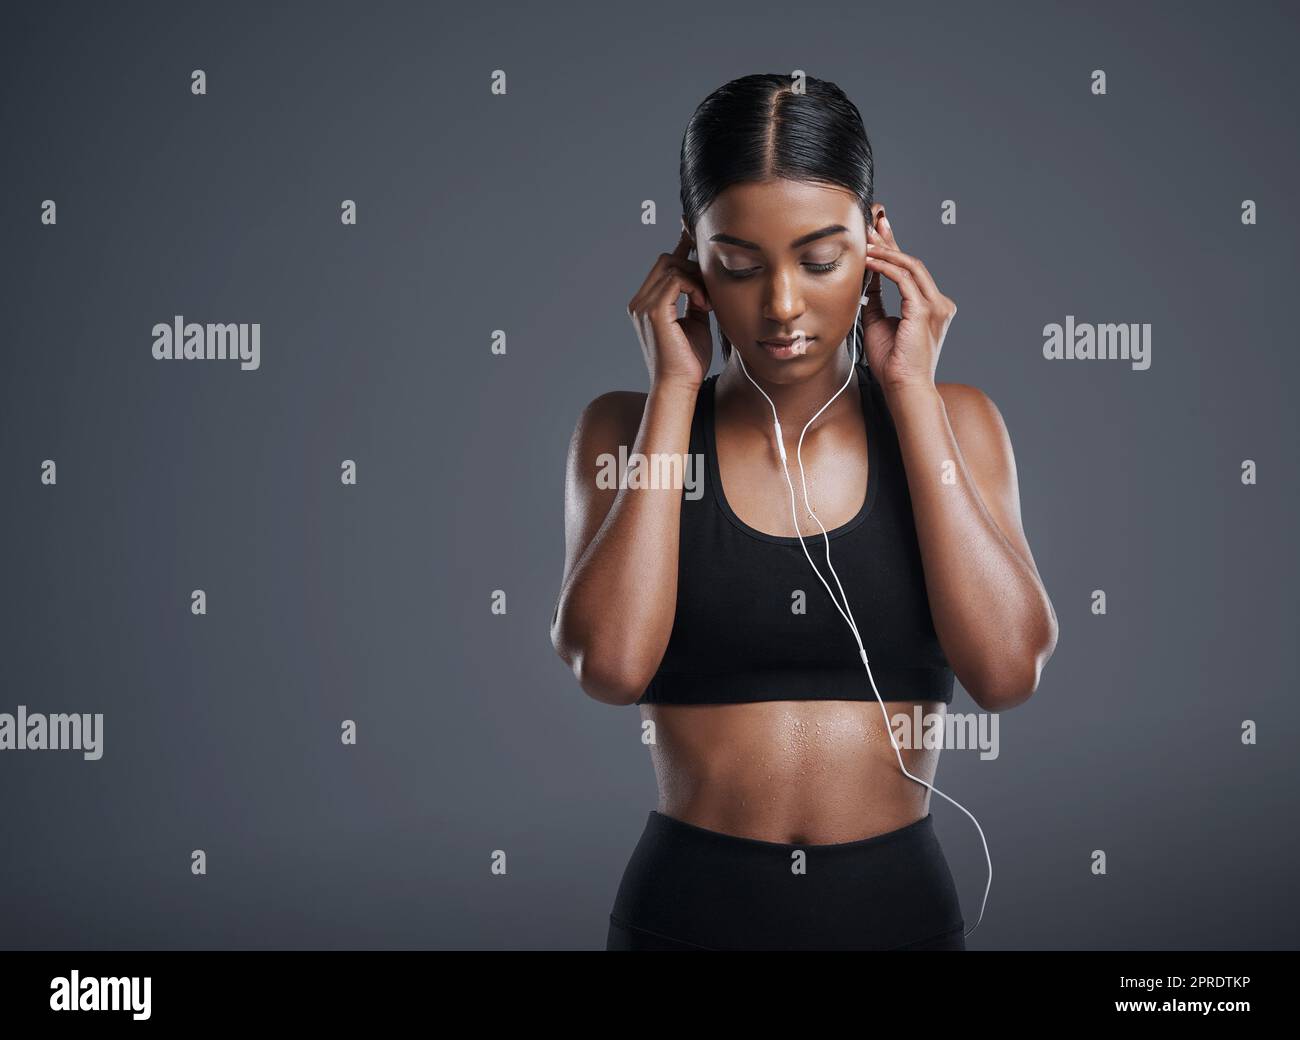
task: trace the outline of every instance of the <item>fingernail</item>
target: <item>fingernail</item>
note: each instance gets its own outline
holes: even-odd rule
[[[888,230],[892,230],[887,216],[882,217],[882,222],[884,226]]]

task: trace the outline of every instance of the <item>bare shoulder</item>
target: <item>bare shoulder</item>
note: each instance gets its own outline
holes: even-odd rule
[[[625,443],[630,445],[640,426],[648,396],[646,392],[614,390],[600,394],[585,407],[579,416],[574,433],[572,447],[579,450],[584,445],[590,447],[603,447],[613,444]]]
[[[620,444],[632,447],[638,433],[648,395],[644,392],[610,391],[595,397],[581,412],[571,438],[566,465],[565,522],[566,559],[564,574],[567,583],[569,573],[603,522],[617,495],[617,489],[594,479],[605,457],[617,455]]]
[[[989,462],[1000,460],[1004,465],[1011,461],[1011,444],[1008,430],[999,408],[987,394],[977,387],[965,383],[939,382],[936,387],[943,401],[953,433],[964,453],[974,453]]]
[[[947,407],[955,406],[966,409],[973,408],[979,409],[996,408],[993,402],[983,390],[970,384],[951,382],[936,382],[936,386]]]
[[[584,414],[594,414],[608,416],[626,416],[634,413],[639,423],[648,395],[645,391],[612,390],[601,394],[592,400],[584,410]]]
[[[1000,410],[987,394],[973,386],[957,383],[937,383],[958,447],[983,501],[1010,542],[1037,572],[1036,566],[1022,526],[1019,479],[1011,439]]]

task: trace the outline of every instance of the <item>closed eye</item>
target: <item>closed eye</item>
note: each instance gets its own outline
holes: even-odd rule
[[[842,260],[838,260],[823,264],[807,264],[803,265],[820,274],[829,273],[842,266]],[[737,280],[744,280],[752,276],[759,268],[752,268],[733,271],[724,267],[722,269],[727,277]]]

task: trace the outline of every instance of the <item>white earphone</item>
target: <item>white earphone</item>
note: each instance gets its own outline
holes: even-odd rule
[[[826,560],[844,601],[843,609],[811,557],[799,529],[794,488],[789,473],[780,422],[774,405],[770,398],[748,373],[738,350],[732,350],[743,373],[768,402],[773,412],[776,443],[790,492],[790,499],[795,531],[808,561],[850,629],[859,648],[859,653],[876,696],[901,769],[906,776],[924,785],[956,806],[972,819],[980,835],[988,864],[988,879],[977,922],[964,936],[969,936],[981,923],[991,885],[992,867],[985,836],[976,818],[963,806],[923,779],[910,773],[904,764],[889,721],[888,713],[872,676],[866,652],[851,613],[846,595],[830,561],[830,545],[826,530],[814,513],[808,499],[807,483],[801,457],[802,440],[809,426],[844,390],[855,376],[860,346],[857,341],[857,328],[866,289],[864,285],[853,327],[853,361],[847,381],[809,420],[800,436],[796,452],[802,479],[804,501],[809,513],[821,528],[826,546]]]

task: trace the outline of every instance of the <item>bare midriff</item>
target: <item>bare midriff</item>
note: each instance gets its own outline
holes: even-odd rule
[[[654,721],[654,742],[650,745],[659,791],[658,812],[688,823],[734,836],[792,844],[832,844],[859,840],[903,827],[924,817],[929,810],[931,789],[902,773],[879,701],[817,700],[695,705],[642,704],[642,718]],[[933,784],[940,750],[907,747],[898,739],[903,762],[911,774]],[[902,713],[913,719],[918,705],[922,717],[945,712],[940,701],[884,701],[890,722]]]

